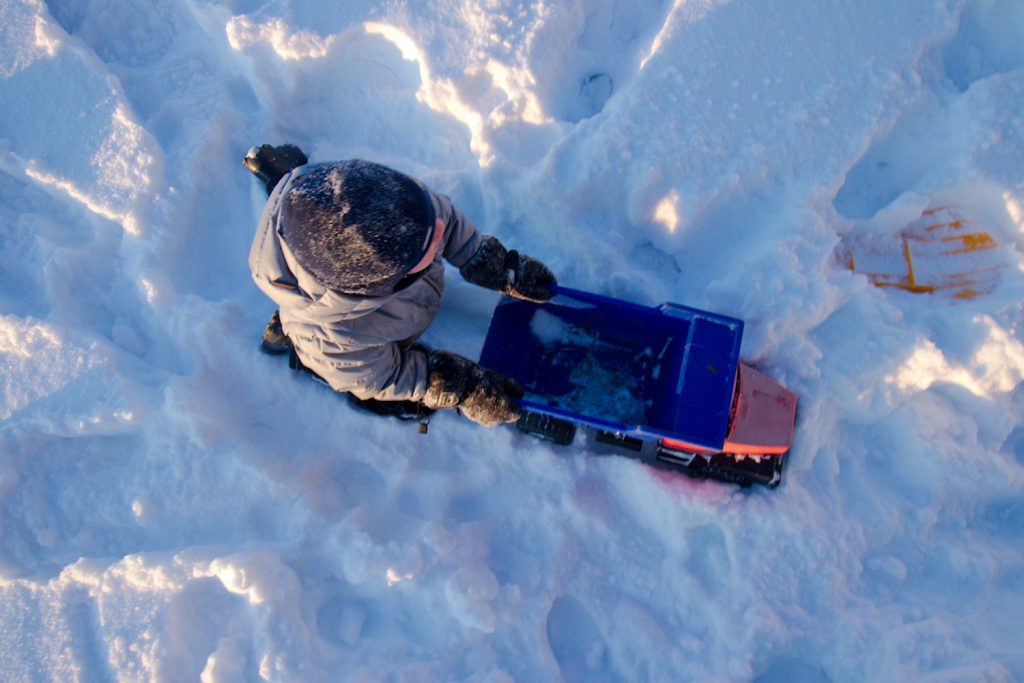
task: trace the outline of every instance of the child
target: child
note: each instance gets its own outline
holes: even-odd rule
[[[290,352],[297,367],[305,367],[338,392],[346,392],[356,405],[381,413],[408,417],[427,414],[438,408],[456,408],[469,419],[487,426],[518,420],[522,388],[513,380],[452,352],[427,349],[415,343],[433,320],[439,308],[444,285],[443,256],[469,282],[530,301],[547,302],[557,279],[541,261],[508,249],[495,237],[480,233],[446,196],[436,194],[416,179],[376,163],[358,160],[309,164],[306,155],[295,145],[261,146],[250,149],[243,163],[264,182],[269,196],[250,251],[249,262],[256,285],[279,306],[264,331],[263,348],[272,353]]]

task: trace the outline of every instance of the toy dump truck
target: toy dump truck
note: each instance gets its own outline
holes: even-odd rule
[[[739,360],[743,324],[741,320],[672,303],[650,307],[558,286],[551,301],[541,305],[504,296],[495,308],[480,359],[481,365],[505,373],[524,385],[523,414],[517,425],[520,430],[563,445],[572,444],[581,430],[599,443],[611,445],[654,466],[679,470],[695,477],[711,478],[746,486],[753,484],[778,485],[793,435],[797,402],[795,395],[764,374]]]

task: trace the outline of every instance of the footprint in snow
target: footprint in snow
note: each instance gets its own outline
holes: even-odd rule
[[[548,616],[546,629],[550,647],[559,665],[562,676],[567,683],[601,682],[621,681],[619,677],[610,670],[608,645],[594,620],[583,605],[571,596],[561,596],[555,600]]]
[[[718,527],[711,525],[706,525],[691,530],[687,536],[687,544],[690,552],[690,556],[686,564],[689,570],[710,592],[715,593],[722,589],[729,580],[731,569],[731,563],[723,534]]]

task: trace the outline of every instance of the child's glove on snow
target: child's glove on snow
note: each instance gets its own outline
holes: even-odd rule
[[[507,250],[498,239],[492,236],[486,236],[475,255],[460,270],[461,275],[471,283],[508,294],[514,297],[539,303],[543,303],[551,299],[552,293],[549,288],[557,284],[555,276],[543,263],[536,259],[513,250]]]
[[[428,387],[422,403],[429,408],[458,408],[465,417],[484,426],[493,426],[501,423],[517,421],[522,411],[513,399],[524,396],[523,388],[516,382],[503,374],[484,368],[465,357],[447,351],[433,350],[428,355],[429,368]]]
[[[293,144],[286,144],[274,147],[268,144],[263,144],[250,149],[244,158],[243,163],[249,171],[258,177],[264,183],[266,191],[269,196],[280,180],[293,169],[308,163],[308,158],[300,148]]]

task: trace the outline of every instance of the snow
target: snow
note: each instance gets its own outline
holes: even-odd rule
[[[1018,0],[528,1],[6,0],[0,6],[0,667],[3,680],[306,681],[1012,681],[1024,679],[1024,426],[1024,11]],[[272,308],[250,281],[245,259],[263,192],[239,162],[249,145],[296,142],[315,160],[367,157],[420,176],[507,244],[544,259],[566,285],[648,305],[672,301],[744,319],[743,357],[794,391],[801,399],[796,438],[781,488],[747,491],[649,469],[634,460],[548,445],[506,428],[484,429],[449,413],[434,417],[428,433],[363,414],[258,350],[257,337]],[[893,234],[932,207],[955,204],[1000,243],[994,291],[965,301],[874,287],[832,257],[842,237],[856,231]],[[496,297],[462,282],[452,270],[442,312],[425,341],[466,355],[477,355]]]

